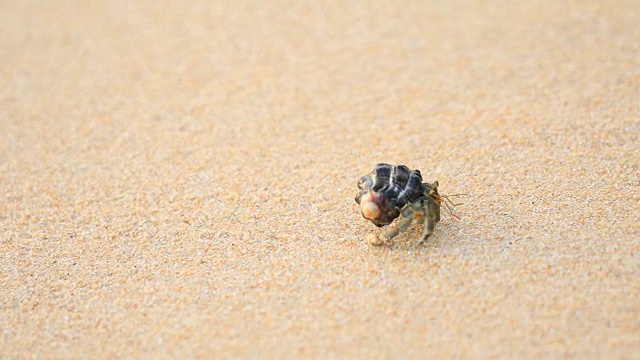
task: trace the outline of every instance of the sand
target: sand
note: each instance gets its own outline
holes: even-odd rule
[[[640,5],[635,1],[506,3],[491,0],[438,3],[335,1],[305,2],[284,1],[172,2],[57,2],[5,1],[0,4],[0,337],[0,358],[279,358],[286,356],[309,358],[638,358],[640,351]],[[457,211],[460,221],[445,213],[427,244],[416,244],[423,230],[415,226],[386,246],[372,247],[362,239],[381,230],[362,218],[354,201],[357,180],[382,161],[421,170],[425,181],[439,181],[441,194],[467,193]]]

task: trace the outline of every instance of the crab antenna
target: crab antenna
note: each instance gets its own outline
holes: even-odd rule
[[[458,206],[464,204],[462,203],[453,203],[449,197],[452,196],[456,196],[465,195],[467,194],[455,194],[453,195],[438,195],[435,199],[438,203],[443,204],[448,213],[454,217],[460,220],[461,218],[460,216],[454,213],[452,207]]]
[[[447,202],[444,202],[445,208],[446,208],[448,213],[453,216],[456,217],[459,221],[461,218],[461,217],[453,212],[450,206]]]
[[[457,206],[465,204],[461,202],[459,203],[454,203],[450,198],[450,197],[461,196],[468,196],[468,194],[452,194],[450,195],[440,195],[441,198],[443,198],[453,206]]]
[[[462,193],[458,193],[454,194],[447,194],[446,196],[452,197],[461,196],[470,196],[470,194]]]

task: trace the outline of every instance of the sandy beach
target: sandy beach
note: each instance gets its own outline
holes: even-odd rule
[[[638,359],[640,350],[640,3],[632,1],[516,2],[456,0],[452,2],[279,1],[157,2],[137,1],[0,2],[0,359],[46,358],[393,358]],[[445,212],[427,243],[417,244],[423,230],[417,225],[384,246],[371,246],[362,239],[381,230],[363,218],[355,201],[358,179],[382,161],[421,170],[425,182],[439,181],[441,194],[459,194],[458,219]]]

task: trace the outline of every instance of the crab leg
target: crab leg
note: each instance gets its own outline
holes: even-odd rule
[[[413,216],[399,220],[398,224],[390,225],[387,230],[383,232],[384,233],[380,235],[387,241],[389,241],[399,234],[406,231],[410,226],[413,220]]]
[[[439,221],[439,208],[438,210],[436,202],[431,199],[429,199],[426,207],[424,208],[427,210],[424,232],[421,241],[425,241],[433,232],[437,221]]]
[[[385,241],[389,241],[399,234],[404,232],[408,230],[414,220],[420,224],[424,222],[427,217],[423,205],[422,200],[419,200],[405,207],[401,212],[402,219],[396,224],[390,225],[387,230],[380,235],[380,239]],[[431,230],[433,232],[433,226]]]
[[[413,221],[416,217],[412,206],[406,206],[402,211],[402,219],[396,224],[389,225],[383,233],[378,236],[371,234],[367,240],[370,244],[378,246],[383,244],[391,240],[399,234],[406,231],[410,226]],[[421,222],[422,218],[418,218],[418,222]]]

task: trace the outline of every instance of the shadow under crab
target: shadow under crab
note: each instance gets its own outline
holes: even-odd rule
[[[438,182],[430,183],[423,183],[421,174],[419,170],[411,170],[403,165],[396,166],[382,163],[377,165],[371,173],[360,178],[358,185],[359,191],[354,200],[360,205],[362,215],[378,227],[390,225],[382,234],[378,235],[371,234],[366,239],[371,245],[381,245],[389,241],[399,234],[406,231],[413,222],[424,225],[424,231],[420,242],[424,241],[433,233],[436,223],[440,221],[440,207],[441,199],[438,193]],[[396,224],[389,225],[398,217],[402,217]]]

